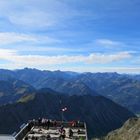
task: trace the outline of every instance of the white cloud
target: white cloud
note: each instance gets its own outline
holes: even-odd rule
[[[10,60],[12,57],[17,55],[17,51],[8,49],[0,49],[0,60]]]
[[[44,10],[42,9],[43,5],[42,6],[38,6],[42,3],[42,4],[47,5],[44,2],[44,0],[40,1],[40,4],[38,0],[34,1],[33,0],[15,1],[3,0],[5,1],[0,1],[0,16],[4,17],[5,19],[10,20],[8,21],[14,25],[19,25],[25,28],[27,27],[32,28],[37,27],[35,28],[41,27],[45,27],[52,24],[52,20],[49,12],[47,14],[46,10]],[[46,8],[47,10],[47,7]]]
[[[25,12],[15,13],[10,15],[9,18],[10,22],[16,25],[19,25],[25,27],[33,28],[37,27],[35,28],[47,27],[52,25],[56,22],[50,15],[50,14],[44,12],[38,11],[23,11]]]
[[[18,42],[27,41],[36,41],[36,38],[33,37],[29,35],[24,34],[20,34],[12,32],[11,33],[9,32],[0,32],[0,44],[9,44]]]
[[[96,42],[97,44],[102,45],[106,47],[109,46],[113,46],[122,45],[122,43],[117,41],[115,41],[108,39],[97,39]]]
[[[61,65],[58,68],[57,64],[70,64],[75,63],[82,62],[83,64],[90,63],[96,63],[100,64],[107,63],[107,64],[113,62],[120,61],[126,59],[128,59],[132,57],[130,53],[129,55],[129,52],[122,52],[114,54],[106,55],[108,54],[90,54],[86,56],[82,55],[70,56],[66,55],[50,56],[31,55],[20,55],[19,56],[18,51],[6,49],[0,49],[0,60],[5,60],[9,63],[1,64],[0,65],[1,68],[14,69],[22,68],[27,67],[43,69],[55,70],[60,69],[65,71],[72,70],[70,71],[85,72],[110,72],[129,73],[139,73],[140,69],[140,67],[108,67],[110,66],[104,67],[94,67],[93,65],[85,67],[82,65],[75,67],[71,65],[67,66],[63,65],[61,68]]]
[[[0,1],[0,16],[10,22],[10,24],[14,25],[17,27],[23,28],[26,29],[35,30],[44,28],[46,29],[51,26],[60,25],[62,25],[63,21],[72,17],[80,13],[79,11],[73,9],[68,5],[65,3],[61,1],[55,0],[26,0],[22,1],[14,0],[16,1],[3,0],[5,1]]]
[[[96,54],[91,54],[86,58],[88,63],[102,63],[100,64],[105,63],[109,63],[118,61],[132,57],[130,56],[132,55],[127,52],[118,52],[120,53],[112,54],[98,54],[94,53]]]
[[[30,34],[17,33],[13,32],[0,32],[0,45],[11,44],[13,43],[24,42],[40,43],[44,42],[47,43],[51,43],[60,42],[59,40],[51,38],[47,36],[36,35]]]
[[[35,66],[35,67],[39,65],[52,65],[61,64],[74,63],[78,63],[80,62],[85,63],[89,63],[93,64],[95,63],[104,64],[118,61],[130,58],[131,56],[132,55],[127,52],[122,52],[114,54],[98,54],[94,53],[86,56],[82,55],[78,55],[72,56],[64,55],[50,56],[32,55],[19,55],[17,51],[12,50],[0,49],[0,59],[10,61],[12,63],[18,64],[25,66]]]

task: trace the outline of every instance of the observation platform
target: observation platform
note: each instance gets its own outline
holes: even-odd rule
[[[38,119],[40,120],[32,120],[27,123],[28,124],[23,125],[21,129],[13,138],[7,139],[7,140],[88,140],[87,135],[86,123],[77,121],[65,122],[57,121]],[[2,140],[1,137],[0,140]],[[6,140],[6,139],[2,139],[5,140]]]

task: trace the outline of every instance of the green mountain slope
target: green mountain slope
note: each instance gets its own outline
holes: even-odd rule
[[[15,102],[23,96],[33,93],[36,91],[33,87],[28,84],[25,83],[25,82],[18,80],[14,79],[10,79],[6,81],[2,80],[0,82],[0,105],[6,104],[9,103],[13,103]]]

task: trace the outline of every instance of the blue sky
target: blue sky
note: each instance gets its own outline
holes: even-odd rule
[[[140,73],[140,4],[139,0],[92,0],[21,0],[23,1],[15,0],[0,0],[0,68],[11,69],[18,69],[26,67],[42,69],[53,70],[73,71],[84,72],[90,71],[91,72],[109,72],[132,73]]]

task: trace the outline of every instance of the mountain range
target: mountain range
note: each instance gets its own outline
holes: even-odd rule
[[[114,73],[83,73],[55,71],[41,71],[41,70],[25,68],[25,69],[10,71],[12,70],[8,70],[0,69],[0,133],[11,133],[18,130],[19,126],[24,123],[25,123],[30,119],[41,117],[47,117],[53,119],[61,120],[60,107],[60,101],[62,101],[63,105],[68,107],[68,112],[65,113],[65,119],[68,120],[73,120],[73,119],[85,121],[87,123],[89,135],[92,136],[98,136],[98,137],[106,135],[109,132],[123,125],[124,122],[128,119],[135,116],[131,111],[135,113],[140,113],[140,82],[134,75],[130,75]]]
[[[26,68],[25,69],[17,70],[13,71],[0,69],[0,80],[6,80],[10,78],[13,78],[24,82],[30,85],[36,89],[47,88],[49,88],[60,93],[65,93],[70,95],[77,94],[83,95],[84,94],[89,94],[96,95],[98,94],[108,98],[121,105],[127,108],[138,115],[140,112],[140,81],[138,77],[140,77],[139,75],[132,75],[113,73],[78,73],[74,72],[50,71],[41,71],[36,69],[32,69]]]

